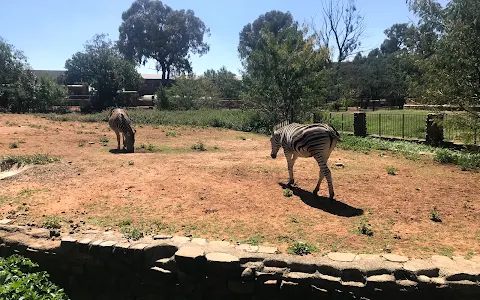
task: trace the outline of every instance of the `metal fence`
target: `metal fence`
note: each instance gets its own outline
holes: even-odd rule
[[[367,130],[367,134],[373,136],[392,137],[406,139],[416,139],[421,140],[425,139],[426,133],[426,115],[418,114],[394,114],[370,113],[366,115]],[[454,126],[444,126],[444,141],[456,142],[472,144],[476,144],[480,142],[480,121],[477,124],[469,126],[460,125]],[[339,132],[346,133],[354,133],[354,113],[329,112],[323,115],[322,119],[335,127]],[[461,116],[457,114],[446,114],[444,117],[445,124],[450,123]]]

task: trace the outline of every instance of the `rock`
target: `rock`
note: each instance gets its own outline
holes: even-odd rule
[[[355,260],[356,255],[351,253],[346,253],[332,252],[327,255],[331,260],[342,262],[351,262]]]
[[[215,247],[224,247],[224,248],[232,246],[231,245],[231,243],[226,241],[213,241],[209,242],[209,245]]]
[[[430,261],[424,260],[415,259],[407,262],[403,265],[403,268],[407,271],[412,273],[417,276],[422,275],[430,277],[438,277],[439,275],[439,268],[433,265]]]
[[[190,241],[194,244],[202,246],[207,244],[207,240],[202,238],[194,238]]]
[[[273,247],[259,246],[258,251],[256,252],[261,253],[270,254],[274,254],[278,253],[278,249],[277,247]]]
[[[334,164],[336,165],[334,166],[339,167],[344,167],[344,163],[338,162]]]
[[[408,261],[408,257],[394,254],[383,254],[382,256],[387,260],[393,262],[397,262],[401,263],[406,262]]]
[[[0,221],[0,225],[7,225],[13,222],[13,220],[11,219],[3,219],[1,220]]]

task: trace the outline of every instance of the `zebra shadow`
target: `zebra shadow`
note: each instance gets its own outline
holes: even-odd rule
[[[306,204],[314,208],[319,209],[331,214],[342,217],[347,217],[347,218],[359,216],[365,214],[363,209],[356,208],[337,200],[331,201],[329,198],[315,195],[311,192],[300,188],[296,186],[289,186],[283,183],[278,183],[283,189],[288,188]]]
[[[124,149],[121,149],[119,150],[116,148],[112,149],[110,149],[109,152],[113,154],[125,154],[129,153]]]

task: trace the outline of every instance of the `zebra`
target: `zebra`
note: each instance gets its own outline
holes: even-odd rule
[[[301,157],[305,158],[310,157],[315,157],[320,169],[318,182],[312,193],[317,196],[323,176],[327,178],[330,200],[334,200],[334,192],[333,183],[330,170],[327,165],[328,158],[338,142],[342,140],[336,130],[331,126],[322,123],[303,125],[305,124],[291,123],[285,121],[274,126],[270,140],[271,142],[271,158],[275,159],[279,150],[283,147],[288,166],[289,176],[289,180],[288,185],[290,186],[295,184],[293,173],[293,167],[297,158]]]
[[[120,132],[123,136],[123,149],[132,154],[134,151],[135,136],[136,130],[132,129],[131,125],[131,121],[124,109],[116,108],[112,108],[109,114],[109,124],[110,128],[114,131],[117,137],[117,149],[120,150]]]

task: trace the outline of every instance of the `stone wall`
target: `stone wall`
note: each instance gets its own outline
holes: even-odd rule
[[[65,289],[72,299],[305,299],[480,299],[480,257],[476,256],[471,260],[455,257],[434,256],[429,259],[420,260],[392,254],[374,255],[358,255],[347,253],[330,253],[321,257],[281,255],[275,247],[235,245],[226,242],[184,237],[161,236],[147,237],[135,242],[125,240],[122,236],[114,232],[103,233],[92,231],[76,236],[66,236],[52,241],[49,230],[0,224],[0,256],[7,256],[17,252],[39,263],[40,267],[50,273],[52,280]]]

